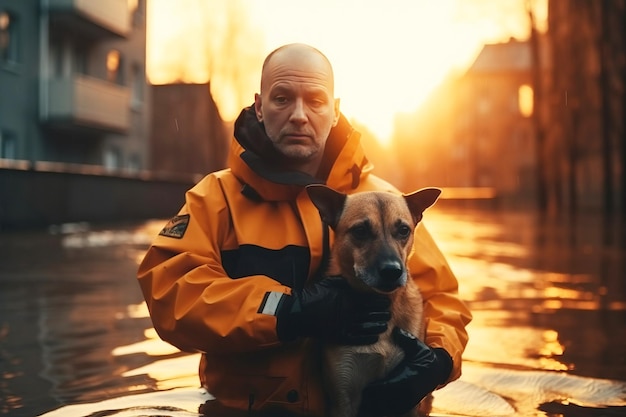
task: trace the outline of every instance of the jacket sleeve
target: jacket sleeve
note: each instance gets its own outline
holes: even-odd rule
[[[228,353],[252,351],[279,344],[275,328],[276,319],[274,315],[258,314],[267,292],[290,293],[289,288],[266,276],[259,275],[236,279],[230,278],[224,270],[221,260],[221,249],[237,243],[233,241],[232,224],[227,203],[219,179],[210,175],[186,193],[185,203],[176,218],[184,220],[176,235],[163,231],[154,239],[138,269],[138,279],[155,329],[161,338],[184,351],[197,352]]]
[[[424,300],[424,313],[426,333],[425,343],[432,347],[440,347],[445,349],[451,356],[453,360],[453,368],[448,382],[457,379],[461,374],[462,355],[468,340],[466,326],[472,319],[471,313],[464,302],[458,296],[458,283],[446,260],[424,225],[420,224],[416,230],[414,244],[414,249],[409,266],[411,273],[421,292]]]

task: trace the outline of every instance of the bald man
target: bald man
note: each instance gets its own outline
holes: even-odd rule
[[[359,345],[373,344],[386,329],[390,314],[386,296],[355,293],[339,278],[319,279],[325,271],[332,231],[321,220],[304,187],[322,183],[345,193],[373,190],[399,191],[371,173],[372,169],[359,142],[360,136],[340,112],[338,99],[334,97],[334,78],[331,63],[319,50],[305,44],[289,44],[272,52],[263,63],[260,92],[255,95],[254,105],[244,109],[236,121],[228,160],[229,168],[208,175],[186,193],[186,203],[155,238],[138,270],[138,278],[155,328],[162,339],[187,352],[202,352],[199,374],[202,385],[216,398],[204,407],[218,414],[227,410],[253,411],[255,416],[303,415],[324,416],[326,408],[321,378],[320,342]],[[407,337],[399,342],[406,347],[407,357],[388,379],[367,386],[362,415],[400,414],[411,410],[429,392],[460,376],[461,356],[467,342],[466,326],[472,316],[457,295],[457,281],[426,229],[421,225],[415,232],[415,245],[421,247],[410,260],[411,275],[423,292],[427,326],[425,344]]]

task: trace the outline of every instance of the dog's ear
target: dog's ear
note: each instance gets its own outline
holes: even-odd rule
[[[335,230],[346,200],[346,195],[324,185],[318,184],[314,184],[306,186],[306,190],[312,202],[316,206],[320,213],[322,220]]]
[[[416,225],[420,220],[421,222],[423,212],[435,203],[441,194],[441,190],[437,188],[425,188],[409,194],[403,194],[404,198],[410,210]]]

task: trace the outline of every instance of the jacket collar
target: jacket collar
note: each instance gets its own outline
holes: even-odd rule
[[[235,131],[229,154],[229,165],[232,171],[244,185],[242,192],[250,197],[270,201],[286,200],[295,198],[307,184],[321,183],[345,192],[357,187],[361,180],[370,172],[372,167],[365,156],[360,143],[360,134],[354,130],[342,113],[337,126],[332,128],[325,146],[323,161],[315,178],[302,172],[279,170],[280,156],[275,150],[262,125],[256,118],[253,106],[243,109],[234,126]]]

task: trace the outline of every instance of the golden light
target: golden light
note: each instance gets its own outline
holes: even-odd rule
[[[0,11],[0,56],[5,56],[5,51],[9,45],[10,40],[9,37],[10,36],[9,31],[9,26],[11,23],[10,15],[4,11]]]
[[[192,0],[151,0],[148,4],[148,76],[152,83],[159,84],[177,81],[200,83],[211,81],[211,90],[221,115],[226,120],[234,120],[242,107],[251,104],[258,87],[261,62],[270,51],[283,44],[294,42],[309,43],[324,52],[332,62],[335,70],[337,96],[341,98],[342,110],[347,117],[363,123],[382,140],[389,139],[396,113],[415,111],[435,88],[452,72],[464,71],[473,61],[484,44],[508,40],[511,36],[525,39],[529,31],[525,1],[475,0],[439,0],[435,2],[420,2],[412,0],[396,0],[392,3],[369,1],[320,0],[304,4],[290,0],[208,0],[200,2]],[[534,0],[535,14],[540,21],[546,20],[547,0]]]
[[[263,47],[262,28],[250,21],[249,0],[181,0],[174,2],[167,0],[151,0],[147,5],[147,34],[148,38],[147,57],[147,71],[149,81],[154,84],[163,84],[175,82],[192,83],[206,83],[210,81],[211,93],[217,104],[221,117],[228,121],[234,120],[243,107],[252,103],[258,84],[260,68],[266,52]]]
[[[524,117],[530,117],[533,113],[533,96],[534,92],[531,86],[525,84],[519,87],[518,94],[518,104],[520,112]]]
[[[115,50],[110,50],[107,54],[106,59],[107,77],[109,81],[115,81],[119,68],[121,56],[119,51]]]
[[[117,71],[119,67],[120,55],[119,51],[115,50],[112,50],[108,52],[106,62],[106,66],[108,71]]]
[[[554,330],[545,330],[543,333],[543,339],[545,344],[540,350],[540,354],[547,356],[561,356],[564,352],[564,347],[559,341],[558,336],[558,332]]]
[[[0,30],[4,30],[3,31],[8,29],[10,21],[10,17],[8,13],[4,11],[0,12]]]

